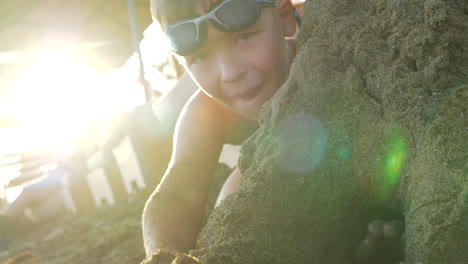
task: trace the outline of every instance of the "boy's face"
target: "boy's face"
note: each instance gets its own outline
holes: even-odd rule
[[[203,90],[207,94],[226,107],[246,118],[255,120],[260,109],[265,102],[272,97],[287,78],[290,66],[294,52],[285,39],[285,35],[291,35],[286,28],[285,24],[291,21],[279,16],[275,8],[261,8],[261,15],[255,24],[239,32],[221,32],[208,23],[208,31],[206,40],[200,48],[191,54],[184,56],[187,68]],[[207,12],[197,12],[202,14]]]

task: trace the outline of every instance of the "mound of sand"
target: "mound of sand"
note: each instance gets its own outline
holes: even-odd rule
[[[384,0],[368,1],[308,0],[305,6],[305,17],[299,39],[298,53],[293,65],[290,77],[273,99],[264,107],[260,118],[261,128],[243,145],[240,164],[244,177],[240,192],[229,197],[214,211],[200,237],[197,250],[190,253],[202,263],[349,263],[359,240],[363,238],[367,221],[384,216],[373,209],[390,208],[405,215],[407,242],[406,251],[408,263],[466,263],[468,256],[465,245],[468,234],[468,194],[466,152],[466,124],[468,80],[468,29],[468,3],[463,0],[422,0],[404,1]],[[187,257],[180,257],[180,263],[187,263]]]

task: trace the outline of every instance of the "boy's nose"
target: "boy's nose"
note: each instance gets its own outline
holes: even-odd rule
[[[231,52],[227,52],[219,56],[219,62],[220,72],[221,76],[220,77],[222,82],[227,83],[233,83],[240,80],[244,76],[246,72],[246,68],[241,61],[240,58]]]

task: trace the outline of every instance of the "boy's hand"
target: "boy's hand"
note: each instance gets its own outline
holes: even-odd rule
[[[358,247],[355,255],[355,259],[354,263],[359,264],[400,264],[404,263],[404,226],[402,222],[396,221],[387,222],[380,220],[374,220],[368,226],[368,231],[366,237]]]
[[[199,260],[189,255],[181,253],[177,253],[175,254],[162,250],[157,250],[152,256],[142,261],[140,264],[168,264],[175,263],[194,264],[198,264]]]

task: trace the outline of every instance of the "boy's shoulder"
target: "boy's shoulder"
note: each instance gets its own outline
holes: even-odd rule
[[[201,90],[197,90],[187,102],[184,107],[182,111],[181,115],[184,120],[189,123],[200,126],[210,126],[221,121],[219,110],[221,112],[223,107],[216,102],[216,101],[205,94]]]

